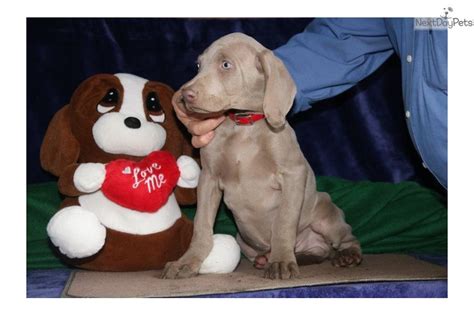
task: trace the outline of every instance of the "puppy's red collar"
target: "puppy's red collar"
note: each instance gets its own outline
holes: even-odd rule
[[[256,122],[260,120],[265,118],[265,117],[264,113],[252,112],[230,112],[228,116],[232,121],[234,121],[236,125],[252,125]]]

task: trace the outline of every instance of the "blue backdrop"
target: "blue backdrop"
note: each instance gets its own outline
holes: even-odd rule
[[[34,18],[27,21],[27,182],[34,183],[56,179],[41,169],[39,161],[39,149],[48,124],[54,113],[68,102],[75,88],[86,78],[96,73],[128,72],[150,79],[164,82],[176,89],[195,74],[195,58],[214,40],[231,32],[243,32],[255,38],[268,48],[273,49],[285,43],[293,35],[302,31],[311,19],[97,19],[54,19]],[[348,91],[334,98],[315,103],[312,109],[290,118],[290,122],[295,129],[303,151],[313,168],[316,174],[340,177],[353,180],[366,180],[396,182],[412,180],[445,193],[428,171],[422,167],[422,162],[412,144],[407,129],[402,106],[400,68],[398,57],[392,56],[378,71]]]

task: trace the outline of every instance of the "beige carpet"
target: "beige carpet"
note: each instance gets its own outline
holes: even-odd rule
[[[73,272],[63,293],[63,297],[181,297],[206,294],[243,292],[270,289],[346,283],[382,281],[425,280],[447,279],[447,268],[424,262],[405,255],[383,254],[385,255],[365,255],[363,263],[355,268],[335,268],[328,261],[318,265],[300,266],[300,272],[301,276],[297,279],[287,280],[269,280],[263,278],[263,271],[254,269],[249,261],[243,259],[234,273],[219,275],[201,275],[195,278],[176,280],[167,280],[159,279],[160,271],[129,272],[125,273],[78,271]]]

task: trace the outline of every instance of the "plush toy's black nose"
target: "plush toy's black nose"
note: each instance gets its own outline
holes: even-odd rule
[[[141,124],[140,120],[134,117],[128,117],[124,120],[124,124],[128,127],[131,128],[136,129],[140,128]]]

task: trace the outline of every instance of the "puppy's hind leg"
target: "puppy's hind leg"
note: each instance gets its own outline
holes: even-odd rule
[[[359,241],[356,238],[352,233],[352,227],[345,222],[344,214],[343,211],[332,202],[330,197],[326,192],[321,192],[315,211],[315,218],[311,227],[316,232],[321,234],[334,251],[331,251],[330,258],[333,265],[339,267],[353,267],[359,265],[362,260],[362,253]]]
[[[237,242],[239,245],[242,252],[249,261],[253,262],[255,268],[259,269],[263,269],[267,267],[268,261],[269,255],[270,257],[270,253],[269,251],[262,254],[253,249],[253,248],[244,241],[240,235],[241,234],[237,234],[236,238]]]
[[[298,265],[318,264],[324,261],[330,256],[332,252],[332,248],[328,244],[321,234],[316,233],[310,226],[299,233],[297,236],[295,248],[295,252]]]

